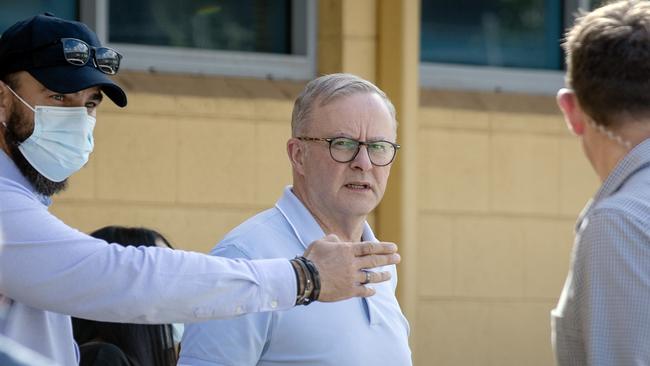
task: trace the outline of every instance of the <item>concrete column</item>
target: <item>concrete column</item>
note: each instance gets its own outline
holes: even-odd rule
[[[377,0],[320,0],[318,4],[319,23],[318,40],[318,62],[317,69],[319,75],[340,72],[345,72],[354,74],[374,82],[376,78]]]
[[[393,166],[388,188],[383,200],[376,212],[376,227],[380,238],[398,243],[402,257],[402,263],[399,267],[400,280],[398,290],[399,299],[403,310],[414,323],[417,303],[417,255],[418,209],[417,192],[418,188],[417,163],[417,141],[419,98],[419,48],[420,0],[415,0],[378,0],[377,84],[388,94],[397,109],[398,129],[398,142],[403,145]]]
[[[349,72],[374,82],[387,93],[397,108],[398,127],[398,141],[404,145],[392,170],[389,186],[383,201],[376,211],[375,228],[381,239],[399,243],[404,265],[399,266],[400,282],[398,293],[403,309],[414,319],[417,298],[416,287],[417,203],[417,155],[416,142],[419,101],[419,32],[420,0],[320,0],[319,5],[318,57],[318,73],[323,74],[339,72]]]

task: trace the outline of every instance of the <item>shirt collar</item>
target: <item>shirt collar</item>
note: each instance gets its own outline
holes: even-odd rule
[[[625,182],[627,179],[639,170],[650,164],[650,139],[647,139],[637,145],[619,162],[608,176],[594,197],[593,201],[596,202],[615,193]]]
[[[275,206],[285,218],[304,248],[307,248],[313,241],[324,238],[325,234],[320,226],[310,212],[293,192],[291,186],[286,186],[283,195],[278,201]],[[367,222],[364,222],[362,240],[376,242],[377,240]]]
[[[617,192],[624,183],[634,174],[650,164],[650,139],[647,139],[637,145],[617,163],[592,199],[590,199],[580,214],[576,223],[576,231],[580,230],[583,220],[595,206],[597,202]]]
[[[46,206],[49,206],[52,202],[51,197],[45,196],[39,193],[35,190],[33,186],[27,179],[20,171],[13,160],[7,155],[4,151],[0,150],[0,177],[10,180],[22,186],[35,195],[40,202]]]

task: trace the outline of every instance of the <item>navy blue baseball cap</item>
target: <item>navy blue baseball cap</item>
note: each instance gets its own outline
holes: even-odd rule
[[[0,77],[19,71],[26,71],[47,88],[58,93],[73,93],[96,86],[100,87],[103,93],[117,105],[123,108],[127,103],[127,98],[125,92],[103,72],[96,67],[91,59],[83,67],[72,64],[65,60],[61,38],[73,38],[81,40],[93,47],[102,47],[95,33],[83,23],[61,19],[46,13],[16,23],[3,32],[0,38]]]

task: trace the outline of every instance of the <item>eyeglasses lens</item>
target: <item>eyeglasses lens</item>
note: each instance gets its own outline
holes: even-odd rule
[[[88,62],[90,55],[90,50],[89,46],[85,43],[81,41],[72,39],[66,39],[62,41],[65,59],[70,63],[74,65],[80,66],[84,65]]]
[[[115,50],[109,48],[101,47],[95,50],[95,60],[98,68],[105,73],[110,75],[116,74],[119,68],[120,61],[121,57]]]
[[[359,148],[360,143],[356,140],[344,138],[335,138],[330,145],[331,156],[335,161],[344,163],[353,160],[355,157]],[[369,158],[374,165],[381,166],[389,164],[393,159],[396,151],[393,145],[385,141],[377,141],[375,142],[370,142],[366,145]]]
[[[395,154],[395,147],[389,143],[384,141],[379,141],[377,142],[368,143],[367,147],[370,159],[372,163],[376,165],[381,166],[389,164],[392,160]]]

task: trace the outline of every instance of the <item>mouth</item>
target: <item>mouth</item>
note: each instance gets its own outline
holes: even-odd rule
[[[371,188],[370,184],[364,183],[348,183],[343,186],[349,189],[360,191],[367,190],[371,189]]]

